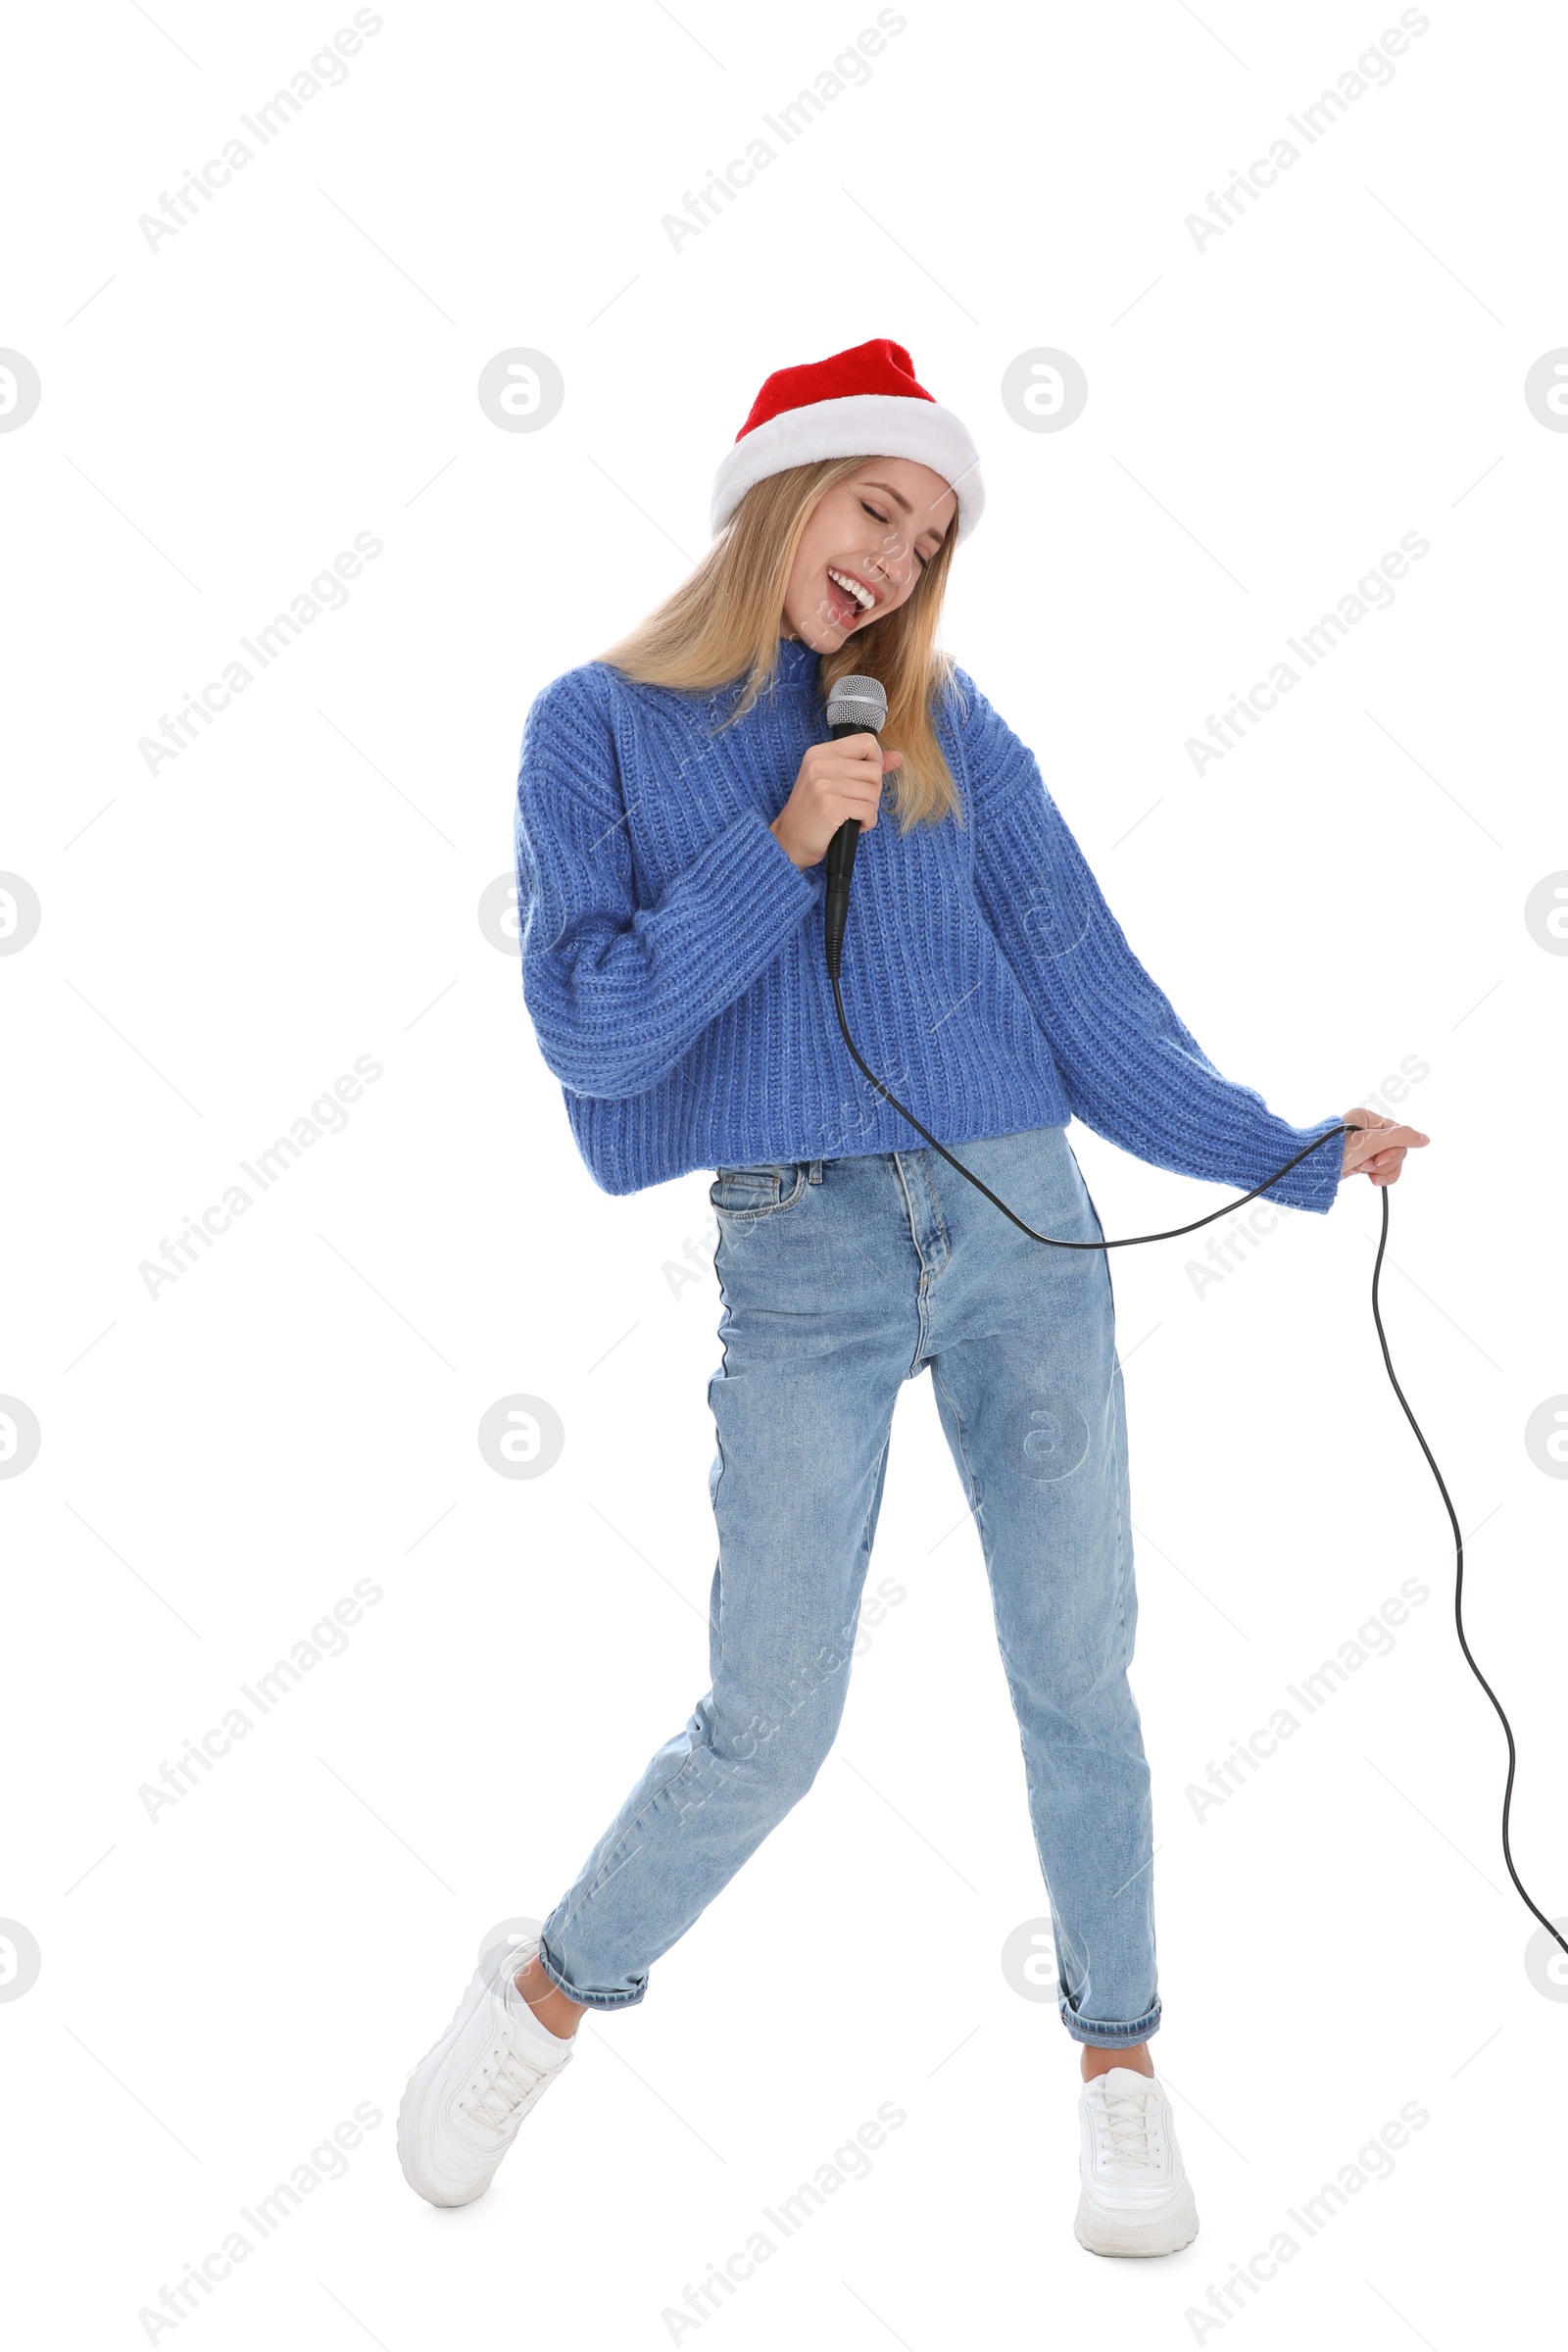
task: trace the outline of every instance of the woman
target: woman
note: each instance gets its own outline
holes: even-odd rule
[[[712,548],[689,578],[626,640],[545,689],[528,715],[516,807],[524,997],[587,1164],[612,1194],[712,1168],[724,1361],[709,1386],[719,1445],[710,1481],[720,1544],[710,1600],[710,1688],[647,1768],[535,1939],[487,1953],[449,2030],[411,2079],[398,2129],[406,2177],[432,2203],[463,2204],[482,2194],[523,2117],[568,2062],[579,2017],[642,2000],[650,1970],[810,1785],[837,1732],[899,1390],[924,1369],[979,1531],[1024,1755],[1031,1816],[1055,1932],[1060,2018],[1082,2051],[1080,2242],[1104,2255],[1173,2252],[1196,2234],[1197,2214],[1148,2044],[1157,2026],[1149,1774],[1127,1675],[1135,1625],[1123,1401],[1105,1256],[1034,1244],[933,1152],[852,1065],[839,1033],[822,953],[823,855],[847,818],[860,825],[845,983],[851,1032],[872,1071],[1038,1232],[1089,1242],[1103,1238],[1063,1131],[1071,1115],[1158,1166],[1251,1189],[1337,1121],[1298,1131],[1213,1068],[1131,953],[1026,749],[935,643],[949,565],[982,511],[978,459],[964,426],[917,384],[906,351],[883,339],[769,377],[715,480]],[[1275,1190],[1290,1204],[1324,1212],[1344,1172],[1392,1183],[1418,1133],[1356,1109],[1363,1130],[1308,1155]],[[825,689],[851,672],[886,685],[886,735],[825,741]]]

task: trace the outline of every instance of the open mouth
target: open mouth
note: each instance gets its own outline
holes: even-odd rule
[[[853,626],[866,613],[876,610],[876,600],[870,590],[848,573],[829,566],[825,571],[826,589],[825,602],[837,624],[847,628]]]

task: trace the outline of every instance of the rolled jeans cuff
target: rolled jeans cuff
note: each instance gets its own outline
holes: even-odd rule
[[[581,1990],[568,1982],[563,1974],[558,1963],[552,1958],[541,1936],[538,1950],[540,1965],[553,1984],[576,2004],[595,2009],[612,2009],[638,2003],[645,1997],[648,1984],[647,1976],[633,1988],[607,1993]]]
[[[1132,2022],[1099,2022],[1086,2019],[1071,2009],[1065,1997],[1060,1997],[1059,2004],[1061,2019],[1070,2036],[1082,2044],[1099,2047],[1117,2047],[1134,2046],[1147,2040],[1158,2030],[1161,2016],[1161,2003],[1157,1997],[1142,2018]]]

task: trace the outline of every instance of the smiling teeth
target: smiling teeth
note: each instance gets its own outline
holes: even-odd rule
[[[875,598],[858,582],[828,565],[828,576],[850,594],[867,611],[874,609]]]

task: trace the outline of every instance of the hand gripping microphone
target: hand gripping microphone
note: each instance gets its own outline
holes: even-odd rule
[[[827,970],[836,984],[839,976],[855,858],[860,827],[858,818],[847,819],[835,835],[827,851],[824,924]],[[841,678],[830,690],[826,706],[830,740],[868,732],[877,737],[887,718],[887,694],[883,685],[877,678],[854,675]]]

